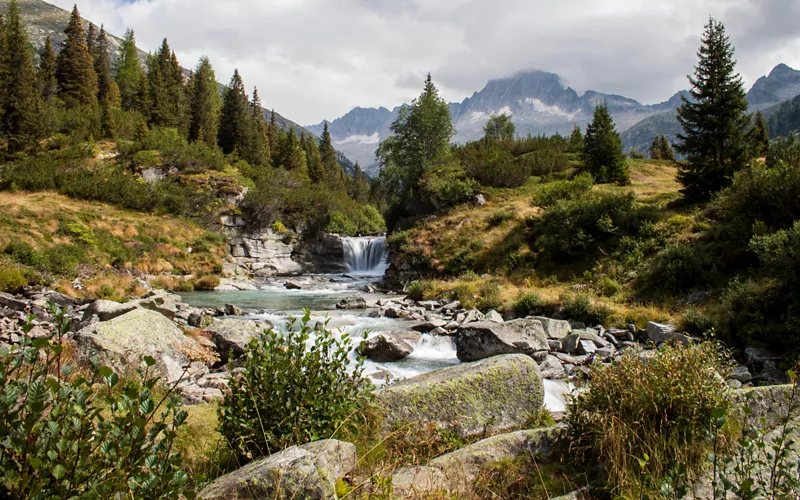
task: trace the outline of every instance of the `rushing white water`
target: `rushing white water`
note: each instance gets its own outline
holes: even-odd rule
[[[381,276],[385,273],[387,268],[385,244],[385,237],[346,237],[342,239],[346,266],[347,265],[349,273],[376,276]]]

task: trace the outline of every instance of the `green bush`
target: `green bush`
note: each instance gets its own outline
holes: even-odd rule
[[[139,171],[146,170],[152,168],[161,166],[161,158],[158,151],[148,150],[144,150],[138,152],[133,155],[132,163],[136,170]]]
[[[704,335],[712,331],[716,326],[713,317],[701,311],[695,307],[691,307],[684,312],[679,323],[680,330],[696,336]]]
[[[487,227],[490,228],[498,227],[508,221],[516,218],[516,214],[509,210],[499,210],[494,212],[488,217],[487,222]]]
[[[455,161],[437,166],[426,172],[420,180],[420,198],[408,202],[414,205],[411,212],[419,214],[424,213],[429,213],[430,209],[441,210],[472,200],[479,188],[478,183],[468,177],[462,166]]]
[[[175,128],[155,128],[145,137],[128,145],[119,143],[118,148],[125,157],[131,157],[135,163],[138,154],[147,151],[156,151],[160,154],[159,164],[167,170],[174,168],[181,172],[188,173],[196,173],[211,170],[223,170],[226,164],[225,159],[221,152],[213,150],[203,142],[188,142]]]
[[[600,283],[600,294],[605,297],[613,297],[619,294],[622,290],[622,285],[615,280],[608,277],[603,277]]]
[[[72,275],[75,271],[78,265],[86,261],[85,251],[80,246],[72,245],[55,245],[42,251],[41,256],[41,269],[55,275]]]
[[[646,359],[635,354],[624,354],[614,365],[593,364],[586,391],[582,391],[569,403],[567,420],[574,440],[571,447],[591,464],[602,463],[612,495],[625,498],[640,497],[642,488],[659,490],[663,479],[682,463],[697,473],[711,447],[710,433],[719,415],[723,415],[732,406],[731,393],[725,381],[730,362],[714,343],[703,343],[687,347],[667,345]]]
[[[503,306],[503,302],[501,298],[501,290],[499,281],[495,279],[489,279],[481,282],[477,290],[478,298],[476,305],[476,307],[481,311],[485,313],[491,310],[501,310]]]
[[[16,266],[0,260],[0,292],[13,293],[11,294],[18,293],[24,286],[28,285],[28,279],[22,269]]]
[[[541,207],[549,207],[554,205],[561,200],[574,200],[591,191],[593,184],[593,179],[590,173],[583,172],[571,180],[562,180],[544,184],[538,187],[534,195],[534,203]]]
[[[205,291],[212,291],[216,289],[220,284],[220,280],[217,276],[211,275],[208,275],[200,277],[193,282],[193,286],[194,290]]]
[[[151,375],[155,359],[145,358],[147,368],[139,371],[135,383],[122,386],[119,375],[106,366],[81,375],[75,371],[76,366],[64,356],[61,336],[70,330],[69,322],[59,310],[53,309],[56,318],[57,330],[54,337],[31,339],[25,335],[19,346],[0,349],[0,466],[3,472],[0,482],[0,496],[11,498],[47,499],[60,498],[195,498],[194,479],[183,469],[181,456],[175,453],[172,446],[178,431],[188,417],[180,408],[178,400],[169,393],[159,399],[156,395],[158,380]],[[28,324],[22,330],[28,333],[34,325]]]
[[[653,293],[671,295],[684,293],[711,283],[708,268],[712,267],[707,257],[698,247],[681,243],[674,243],[663,249],[656,257],[653,263],[643,274],[641,278],[643,287]]]
[[[595,303],[591,298],[588,293],[566,293],[561,298],[561,302],[563,306],[566,317],[574,321],[578,321],[590,325],[601,325],[605,323],[610,319],[612,312],[606,305]]]
[[[41,256],[29,243],[25,242],[12,240],[6,246],[2,252],[7,255],[16,262],[31,267],[38,267],[41,262]]]
[[[788,166],[796,168],[800,168],[800,141],[794,132],[785,137],[780,137],[771,143],[766,158],[766,165],[769,167],[776,167],[780,162],[784,163]]]
[[[517,315],[521,317],[533,314],[543,315],[546,312],[547,304],[536,292],[526,292],[521,294],[514,305],[514,310]]]
[[[414,281],[407,286],[405,291],[408,298],[412,300],[417,301],[424,300],[426,294],[434,289],[433,282],[425,280],[421,280],[419,281]]]
[[[356,416],[370,400],[371,393],[361,378],[364,358],[359,358],[354,367],[349,367],[349,355],[353,348],[351,338],[344,333],[339,340],[327,327],[315,330],[310,321],[310,314],[307,310],[299,325],[290,319],[286,334],[268,331],[252,339],[246,349],[243,362],[244,372],[230,380],[230,391],[218,407],[220,431],[224,437],[239,454],[256,457],[266,455],[288,446],[331,437],[341,426],[357,420]],[[313,335],[313,345],[308,347]]]

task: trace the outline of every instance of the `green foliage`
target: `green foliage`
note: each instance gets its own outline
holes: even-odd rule
[[[501,296],[500,282],[496,279],[489,279],[481,281],[477,292],[478,298],[475,306],[481,311],[485,313],[491,310],[501,310],[503,307],[503,302]]]
[[[650,159],[657,160],[662,160],[675,161],[675,154],[666,136],[661,135],[654,138],[653,142],[650,147],[649,152]]]
[[[477,183],[468,177],[462,167],[456,162],[449,162],[436,165],[425,173],[419,182],[419,196],[408,200],[407,207],[412,213],[420,214],[427,213],[431,210],[442,210],[472,200],[478,189]]]
[[[212,291],[216,289],[220,284],[220,280],[217,276],[211,275],[207,275],[198,278],[194,280],[192,284],[194,290],[203,291]]]
[[[526,292],[521,294],[514,304],[514,311],[518,316],[522,317],[530,315],[543,314],[547,308],[547,303],[542,299],[540,295],[534,292]]]
[[[602,296],[607,297],[613,297],[621,293],[622,289],[622,285],[614,279],[604,276],[601,280],[599,288],[599,292]]]
[[[319,149],[321,162],[324,178],[328,185],[335,189],[344,187],[345,177],[343,169],[339,163],[337,153],[333,147],[327,121],[325,123],[323,133],[320,140]]]
[[[515,213],[506,209],[498,210],[490,214],[487,220],[487,228],[492,228],[500,226],[509,221],[513,220],[517,217]]]
[[[709,334],[715,327],[715,322],[712,316],[709,315],[695,307],[691,307],[684,312],[679,323],[680,330],[693,335],[699,336]]]
[[[687,347],[666,345],[646,359],[635,354],[624,354],[619,361],[610,365],[594,364],[586,391],[581,391],[568,405],[568,422],[572,436],[577,437],[572,447],[590,463],[602,463],[612,493],[625,497],[634,493],[645,482],[651,487],[659,487],[662,481],[681,461],[694,471],[700,468],[711,445],[708,431],[716,421],[718,413],[724,414],[731,406],[731,395],[725,380],[730,362],[714,343],[703,343]]]
[[[65,30],[66,39],[57,57],[56,68],[56,75],[58,82],[58,96],[64,103],[67,109],[86,107],[91,108],[97,108],[98,81],[93,60],[86,43],[85,33],[81,17],[76,6],[72,10],[68,26]]]
[[[792,167],[800,168],[800,141],[795,133],[791,133],[786,137],[779,138],[771,144],[766,154],[766,163],[768,167],[775,167],[779,162],[783,162]]]
[[[594,302],[589,294],[584,292],[579,293],[569,293],[565,294],[560,298],[564,311],[564,315],[572,320],[582,322],[589,325],[598,325],[607,324],[613,312],[604,304]]]
[[[189,130],[189,140],[195,142],[204,142],[212,148],[216,147],[219,123],[219,117],[221,104],[215,74],[207,57],[202,57],[199,62],[195,71],[193,80],[194,86],[190,97],[189,108],[190,115]]]
[[[770,137],[777,137],[786,136],[794,132],[795,134],[800,128],[800,95],[795,97],[780,104],[770,115],[768,122],[768,133]]]
[[[405,292],[408,298],[412,300],[417,301],[424,300],[427,293],[434,291],[434,286],[432,282],[427,280],[420,280],[418,281],[414,281],[406,287]]]
[[[677,116],[683,130],[677,137],[681,142],[676,149],[686,157],[687,163],[679,172],[679,180],[683,186],[682,193],[689,200],[700,201],[709,199],[712,194],[730,185],[734,173],[744,167],[749,159],[747,133],[750,123],[746,95],[741,77],[735,71],[734,50],[726,34],[724,25],[712,18],[706,26],[699,52],[699,61],[693,76],[688,79],[693,87],[690,91],[691,101],[683,97]]]
[[[571,180],[565,180],[552,182],[544,184],[538,187],[534,195],[534,203],[541,207],[549,207],[554,205],[561,200],[575,200],[590,192],[593,186],[593,178],[587,171],[578,175]]]
[[[710,278],[708,270],[711,266],[707,255],[696,246],[680,243],[675,243],[667,246],[657,255],[653,263],[643,274],[641,278],[643,287],[655,294],[665,294],[669,295],[685,293],[709,284]]]
[[[195,498],[194,479],[182,469],[182,457],[173,451],[172,444],[187,415],[179,406],[178,400],[169,392],[166,397],[157,398],[158,379],[151,375],[156,360],[145,358],[146,368],[130,383],[123,385],[118,374],[108,367],[100,367],[83,376],[76,373],[76,366],[65,357],[62,337],[71,327],[61,310],[53,309],[57,326],[56,334],[49,338],[32,339],[24,335],[21,345],[0,350],[0,378],[3,396],[0,400],[0,465],[4,474],[0,482],[0,495],[16,498],[46,499],[53,498],[107,498],[124,497],[151,498],[178,497]],[[23,326],[23,332],[31,331],[33,324]]]
[[[143,80],[144,72],[139,61],[134,33],[130,28],[125,34],[122,42],[120,45],[115,67],[115,79],[120,91],[121,103],[123,109],[127,111],[136,109],[144,112],[144,107],[142,101],[142,94],[146,89],[141,88],[141,83]]]
[[[569,138],[569,150],[574,153],[579,153],[583,152],[585,145],[584,136],[581,130],[579,125],[575,124],[572,132]]]
[[[503,141],[512,140],[514,137],[516,129],[511,117],[511,115],[503,113],[503,114],[491,116],[483,128],[486,140]]]
[[[0,292],[13,293],[17,293],[25,286],[29,284],[29,281],[24,272],[20,267],[9,263],[3,258],[0,262]]]
[[[160,165],[165,171],[174,168],[183,173],[197,173],[209,170],[223,170],[226,164],[225,159],[220,153],[203,142],[189,143],[175,128],[155,128],[145,138],[136,141],[128,147],[121,144],[119,148],[122,155],[127,158],[144,151],[159,151]],[[137,158],[133,157],[134,163]]]
[[[184,76],[175,54],[171,49],[165,37],[159,49],[147,60],[147,73],[148,103],[150,123],[155,126],[169,128],[181,128],[183,124],[183,86]]]
[[[597,183],[608,183],[612,182],[624,184],[630,183],[626,161],[622,149],[622,144],[620,136],[616,130],[607,103],[597,105],[595,109],[592,122],[587,126],[583,156],[584,168],[591,173]]]
[[[339,427],[355,417],[370,400],[371,395],[361,378],[364,358],[359,358],[352,370],[348,366],[353,341],[344,333],[339,339],[326,327],[316,330],[310,322],[310,314],[308,310],[298,324],[291,319],[285,334],[268,331],[252,339],[246,350],[243,361],[244,373],[231,379],[230,391],[219,406],[220,432],[239,454],[255,457],[267,455],[287,446],[332,437]],[[313,347],[308,347],[313,335]]]
[[[759,110],[756,114],[751,128],[748,133],[748,137],[750,142],[750,147],[752,155],[756,157],[764,156],[768,152],[770,145],[770,140],[763,113]]]

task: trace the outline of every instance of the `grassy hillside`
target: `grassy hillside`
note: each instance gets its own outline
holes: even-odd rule
[[[159,216],[119,209],[107,204],[75,200],[50,192],[30,193],[0,191],[0,289],[12,291],[25,282],[35,283],[56,280],[60,289],[72,295],[111,298],[136,295],[141,287],[133,278],[139,277],[151,281],[154,285],[176,284],[175,275],[203,275],[220,271],[227,249],[222,239],[193,223],[171,216]],[[71,284],[74,278],[82,278],[83,290]]]

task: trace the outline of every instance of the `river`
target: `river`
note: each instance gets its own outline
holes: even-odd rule
[[[369,316],[374,309],[351,311],[338,310],[335,306],[343,297],[357,293],[365,297],[369,305],[382,298],[396,298],[400,296],[366,292],[367,287],[381,278],[386,269],[383,238],[348,238],[344,240],[346,264],[350,270],[347,275],[309,275],[289,278],[302,289],[289,290],[283,285],[288,278],[271,278],[257,282],[258,291],[234,291],[194,292],[181,294],[185,302],[196,307],[217,307],[232,304],[247,312],[245,319],[272,321],[278,331],[284,331],[289,317],[300,318],[307,307],[311,311],[312,323],[328,320],[328,327],[338,334],[348,334],[357,343],[365,332],[368,337],[390,332],[408,332],[414,321]],[[459,364],[453,339],[447,336],[434,336],[423,334],[417,342],[413,353],[403,360],[390,363],[365,362],[365,375],[372,375],[372,381],[380,386],[387,372],[394,379],[406,378],[442,368]],[[559,412],[564,410],[567,385],[560,381],[545,380],[545,404],[551,411]],[[351,359],[355,362],[355,353],[351,353]]]

